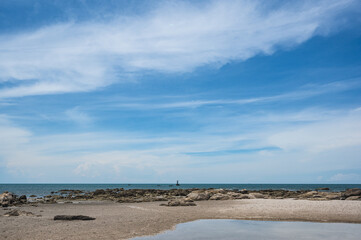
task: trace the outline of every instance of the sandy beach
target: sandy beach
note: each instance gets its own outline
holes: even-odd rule
[[[242,200],[212,201],[199,201],[196,206],[181,206],[175,207],[159,206],[161,202],[123,203],[118,203],[107,201],[82,201],[69,204],[37,204],[37,206],[26,205],[10,208],[33,213],[35,216],[16,216],[8,217],[3,215],[10,210],[0,209],[0,233],[1,239],[127,239],[138,236],[156,234],[173,228],[176,224],[201,219],[232,219],[255,220],[284,221],[304,221],[327,222],[361,223],[361,201],[343,201],[339,200],[325,201],[297,200],[289,199],[246,199]],[[79,215],[95,217],[94,221],[53,221],[54,215]]]

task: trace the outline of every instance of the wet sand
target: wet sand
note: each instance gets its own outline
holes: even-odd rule
[[[252,199],[248,200],[206,201],[198,201],[194,207],[171,207],[159,206],[160,202],[125,203],[103,202],[84,202],[69,204],[40,204],[36,207],[28,205],[15,208],[22,211],[28,211],[40,216],[26,216],[8,217],[2,215],[8,210],[0,209],[0,239],[127,239],[138,236],[154,234],[173,228],[176,224],[201,219],[235,219],[281,221],[304,221],[327,222],[361,223],[361,201],[342,201],[338,200],[326,201],[294,200],[290,199]],[[97,218],[92,221],[53,221],[54,215],[85,215]]]

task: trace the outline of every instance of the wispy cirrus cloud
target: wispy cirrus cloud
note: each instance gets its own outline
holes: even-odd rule
[[[262,96],[249,98],[237,99],[208,99],[181,101],[173,101],[169,100],[165,103],[151,102],[149,98],[147,102],[142,99],[142,103],[140,103],[131,99],[121,99],[122,103],[111,103],[108,105],[123,108],[141,109],[143,110],[150,109],[148,110],[159,109],[196,108],[204,106],[215,105],[240,105],[260,103],[267,103],[287,101],[292,101],[301,100],[327,94],[341,92],[350,90],[360,88],[361,86],[359,79],[352,79],[348,80],[328,83],[326,84],[315,84],[304,86],[299,89],[292,91],[271,96]]]
[[[323,34],[333,28],[335,16],[351,9],[355,1],[348,0],[344,1],[317,1],[293,2],[276,8],[262,9],[262,1],[215,1],[194,5],[187,3],[164,3],[139,16],[115,16],[110,19],[97,22],[92,21],[63,23],[46,26],[34,31],[0,36],[0,81],[12,82],[12,87],[3,87],[0,91],[0,98],[87,91],[94,90],[116,82],[123,82],[130,76],[147,71],[164,73],[187,72],[202,66],[221,66],[228,62],[248,59],[258,54],[271,54],[281,47],[297,45],[318,34]]]

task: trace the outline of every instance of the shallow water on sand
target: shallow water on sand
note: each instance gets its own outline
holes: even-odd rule
[[[221,239],[228,240],[260,240],[264,239],[271,240],[287,240],[291,239],[298,240],[305,240],[316,239],[321,240],[325,239],[330,240],[336,240],[340,239],[347,240],[353,240],[360,239],[361,233],[361,224],[337,223],[324,223],[302,222],[288,222],[266,221],[227,220],[219,219],[217,220],[200,220],[179,224],[177,225],[175,230],[165,232],[157,235],[133,238],[133,240],[164,240],[168,239],[177,240],[186,240],[195,239],[200,240],[204,239],[211,240]]]

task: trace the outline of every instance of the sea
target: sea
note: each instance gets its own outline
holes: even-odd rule
[[[233,189],[264,190],[268,189],[277,190],[290,190],[294,191],[299,190],[314,190],[320,188],[329,188],[329,191],[343,191],[352,188],[361,188],[361,184],[181,184],[177,186],[171,183],[167,184],[138,184],[128,183],[126,184],[0,184],[0,193],[7,191],[11,192],[17,195],[28,195],[45,196],[50,194],[53,192],[66,189],[71,190],[93,191],[97,189],[112,189],[116,188],[133,189],[158,189],[162,190],[177,189],[191,189],[195,188],[202,189],[216,188],[229,189]]]

